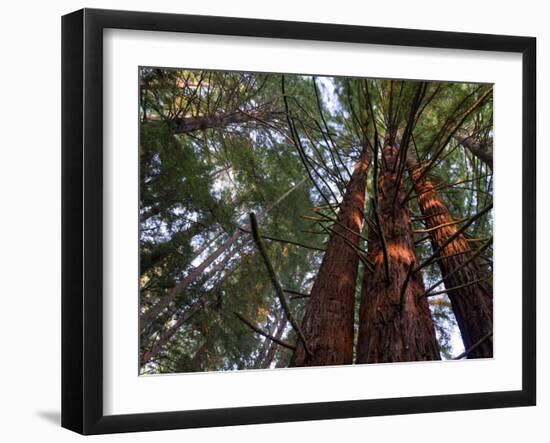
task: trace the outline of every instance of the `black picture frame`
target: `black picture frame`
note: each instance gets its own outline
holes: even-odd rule
[[[536,38],[525,37],[309,23],[141,12],[83,9],[64,16],[62,24],[62,426],[83,434],[94,434],[341,418],[524,406],[536,404],[536,132]],[[102,120],[103,30],[108,28],[309,40],[505,52],[521,54],[523,70],[522,111],[522,172],[523,194],[522,221],[522,390],[512,391],[312,403],[116,415],[103,415],[102,271],[103,255],[102,201],[103,175]]]

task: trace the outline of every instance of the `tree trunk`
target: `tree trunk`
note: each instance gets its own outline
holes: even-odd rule
[[[265,368],[269,368],[279,346],[279,345],[271,340],[266,339],[263,344],[260,354],[254,366],[255,369]],[[285,312],[281,312],[279,320],[273,326],[269,333],[277,339],[281,340],[285,329],[287,325],[288,321],[284,313]]]
[[[241,237],[242,233],[241,231],[237,231],[230,237],[211,254],[202,262],[196,267],[192,269],[186,277],[178,283],[158,302],[141,315],[140,320],[140,330],[144,330],[150,322],[154,320],[158,315],[174,301],[177,296],[181,293],[219,257],[226,251]]]
[[[361,294],[359,330],[356,363],[374,363],[435,360],[441,359],[427,299],[423,297],[424,291],[421,277],[412,275],[412,269],[418,262],[415,250],[409,209],[401,205],[404,194],[403,180],[398,179],[398,164],[399,150],[387,141],[382,151],[383,157],[381,172],[378,181],[378,196],[377,209],[380,229],[383,234],[379,239],[374,232],[369,233],[368,257],[374,265],[374,272],[365,271]]]
[[[174,324],[167,328],[151,346],[149,350],[145,351],[142,358],[142,365],[146,364],[150,360],[156,357],[157,355],[166,345],[180,329],[183,325],[191,319],[195,314],[201,310],[208,304],[208,295],[214,295],[217,291],[213,287],[208,294],[201,296],[199,300],[192,304],[192,306],[183,312],[179,314],[178,318]],[[228,262],[232,258],[236,251],[230,251],[223,259],[212,268],[202,281],[198,282],[199,287],[204,285],[215,275],[224,270],[226,271],[224,278],[235,269],[235,266],[231,268],[226,268]]]
[[[204,371],[205,369],[208,357],[208,350],[209,346],[208,344],[208,340],[205,341],[199,348],[192,358],[192,367],[197,371]]]
[[[271,120],[273,117],[273,113],[267,112],[253,112],[249,113],[239,112],[234,112],[226,114],[217,114],[206,116],[187,117],[179,118],[174,121],[175,126],[174,131],[175,134],[181,134],[193,132],[199,130],[203,130],[211,128],[223,128],[229,125],[246,123],[252,121],[257,121],[257,119],[266,120]]]
[[[204,308],[204,301],[202,298],[193,304],[185,313],[181,314],[177,321],[154,342],[151,347],[142,354],[140,365],[143,367],[151,360],[156,357],[166,344],[181,327],[185,323],[194,317],[198,312]]]
[[[313,366],[351,364],[353,359],[354,311],[354,300],[359,258],[357,250],[362,226],[368,165],[370,160],[370,145],[365,143],[359,159],[356,164],[340,207],[338,223],[334,224],[328,245],[311,292],[302,323],[302,330],[312,355],[307,353],[301,341],[297,342],[296,348],[290,366]]]
[[[492,144],[484,144],[479,138],[469,135],[465,130],[461,130],[456,132],[455,139],[466,148],[475,156],[479,159],[484,163],[489,166],[492,171],[493,168],[493,149]]]
[[[446,288],[461,287],[447,292],[461,333],[465,349],[469,348],[492,331],[493,323],[493,306],[492,291],[487,283],[483,281],[473,284],[468,284],[473,281],[478,280],[483,276],[475,261],[471,261],[456,272],[452,272],[466,262],[473,253],[463,234],[459,236],[441,251],[438,262]],[[452,223],[453,221],[448,209],[442,201],[432,183],[424,178],[417,179],[421,176],[421,167],[413,157],[409,156],[408,163],[410,174],[413,180],[421,211],[427,225],[434,250],[438,249],[445,241],[458,231],[457,225]],[[492,336],[487,338],[469,354],[467,358],[491,358],[493,354],[493,341]]]

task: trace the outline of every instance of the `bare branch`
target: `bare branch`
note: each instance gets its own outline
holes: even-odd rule
[[[269,334],[265,332],[258,327],[253,324],[253,323],[237,312],[234,311],[234,314],[246,325],[257,333],[278,344],[284,347],[294,351],[296,348],[292,345]]]
[[[423,233],[427,233],[432,232],[445,227],[454,225],[462,223],[468,220],[467,218],[462,219],[441,224],[430,228],[413,230],[414,234]]]
[[[442,290],[434,292],[428,293],[427,292],[421,295],[421,297],[430,297],[450,292],[455,290],[460,289],[474,285],[487,280],[487,278],[480,278],[461,285],[456,286]]]
[[[422,168],[422,171],[415,181],[421,180],[433,166],[437,160],[443,152],[445,148],[456,132],[461,126],[470,114],[482,104],[493,91],[493,87],[490,87],[481,97],[464,112],[460,120],[454,127],[450,132],[444,143],[442,143],[440,147],[432,157],[425,167]],[[413,185],[406,194],[401,204],[405,203],[414,189]]]
[[[286,244],[288,244],[300,247],[317,251],[325,252],[325,249],[314,246],[309,245],[292,240],[283,239],[271,236],[265,235],[261,235],[261,238],[267,240],[281,243]],[[238,228],[242,231],[246,233],[251,233],[253,232],[244,228]]]
[[[453,358],[453,360],[459,360],[465,357],[466,357],[474,350],[493,335],[493,331],[491,331],[484,336],[465,351],[456,357]]]
[[[433,262],[440,252],[459,236],[464,233],[467,228],[486,213],[493,208],[493,202],[468,220],[464,225],[446,240],[434,251],[432,255],[415,269],[414,272],[417,272]]]
[[[299,338],[302,342],[305,350],[309,357],[311,356],[311,352],[304,335],[299,325],[295,319],[292,313],[285,296],[284,291],[278,279],[267,253],[259,232],[256,217],[254,213],[250,213],[250,222],[252,230],[252,235],[265,265],[272,284],[279,299],[282,307],[290,323],[295,330]]]
[[[491,237],[489,241],[488,241],[482,246],[470,257],[454,269],[449,273],[447,274],[441,279],[425,291],[428,293],[435,288],[440,284],[466,266],[478,257],[492,244],[493,238]],[[470,250],[466,252],[471,252]],[[448,258],[447,256],[443,258]]]

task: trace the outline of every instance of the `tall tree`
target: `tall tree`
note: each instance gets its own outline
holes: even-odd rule
[[[320,365],[351,364],[353,359],[354,315],[354,300],[359,258],[358,249],[362,228],[368,165],[371,157],[371,148],[368,143],[364,143],[359,159],[356,163],[342,202],[336,222],[333,226],[324,256],[310,294],[309,300],[302,323],[302,329],[311,352],[308,354],[303,343],[298,341],[291,366],[311,366]]]
[[[493,326],[493,309],[492,290],[478,264],[476,253],[472,251],[464,233],[459,232],[458,223],[452,218],[448,209],[439,196],[435,186],[422,175],[422,166],[413,155],[408,155],[408,165],[423,218],[429,234],[441,273],[443,279],[432,285],[432,291],[439,283],[444,283],[459,327],[466,351],[476,344],[478,345],[468,354],[468,358],[493,357],[493,350],[492,330]],[[480,246],[478,255],[491,243]]]
[[[141,72],[140,117],[140,356],[142,373],[184,372],[438,359],[440,354],[447,359],[463,353],[455,345],[461,333],[468,357],[488,356],[487,349],[492,347],[492,320],[472,312],[475,297],[458,299],[461,290],[473,291],[483,287],[490,296],[492,169],[469,147],[468,139],[492,147],[491,87],[486,85],[170,69],[143,68]],[[431,213],[426,198],[436,199],[448,214]],[[249,213],[258,214],[259,227],[245,219]],[[479,329],[473,332],[467,326],[470,321]],[[492,315],[492,304],[482,308]],[[419,164],[404,161],[413,157]]]
[[[378,239],[373,233],[369,237],[369,256],[374,266],[373,272],[365,271],[361,295],[360,317],[356,363],[374,363],[429,360],[440,359],[437,342],[427,300],[424,296],[423,281],[411,273],[418,262],[415,250],[409,209],[400,205],[404,194],[403,182],[398,179],[399,175],[400,150],[391,137],[386,137],[382,152],[381,170],[377,185],[378,191],[378,198],[374,208],[378,222]]]

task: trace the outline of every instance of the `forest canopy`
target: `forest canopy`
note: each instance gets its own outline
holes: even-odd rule
[[[492,247],[493,145],[492,84],[483,84],[176,69],[141,67],[139,79],[140,241],[140,374],[461,359],[493,357]]]

